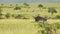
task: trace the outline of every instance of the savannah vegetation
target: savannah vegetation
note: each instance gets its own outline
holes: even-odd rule
[[[60,34],[60,3],[20,3],[12,4],[8,3],[10,4],[6,3],[4,4],[0,4],[0,33],[3,34]],[[35,21],[34,17],[38,15],[39,13],[39,17],[40,16],[48,19],[46,20],[48,21],[44,22],[44,25],[42,21],[44,20],[36,22]]]

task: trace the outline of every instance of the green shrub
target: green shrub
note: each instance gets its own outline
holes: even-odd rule
[[[15,17],[17,15],[13,14],[12,13],[12,17]]]
[[[44,6],[41,4],[39,4],[38,7],[40,7],[40,8]]]
[[[14,10],[20,10],[22,8],[20,7],[15,7]]]
[[[54,24],[57,29],[60,29],[60,23],[57,22],[55,23]]]
[[[20,14],[16,16],[15,15],[15,19],[21,19],[22,16]]]
[[[2,12],[3,10],[0,8],[0,18],[1,20],[3,15]]]
[[[26,6],[28,6],[30,5],[26,3],[22,3]]]
[[[10,18],[10,13],[8,13],[4,16],[8,19]]]
[[[56,19],[60,19],[60,15],[56,15],[55,17]]]
[[[48,8],[48,13],[51,13],[52,18],[54,15],[55,13],[56,15],[57,11],[55,8]]]

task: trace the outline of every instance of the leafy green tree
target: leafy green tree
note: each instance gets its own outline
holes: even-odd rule
[[[19,14],[16,16],[15,15],[15,19],[21,19],[22,16]]]
[[[12,17],[15,17],[15,14],[12,14]]]
[[[51,13],[52,16],[54,13],[57,13],[57,10],[53,8],[48,8],[48,13]]]
[[[10,6],[13,6],[11,3]]]
[[[26,3],[22,3],[26,6],[28,6],[30,5]]]
[[[30,8],[29,4],[27,3],[23,3],[24,7],[26,8]]]
[[[60,15],[56,15],[55,18],[56,19],[60,19]]]
[[[0,7],[0,19],[2,19],[2,14],[3,16],[2,12],[2,9]]]
[[[14,8],[13,4],[10,4],[11,5],[6,7],[10,8]]]
[[[1,4],[2,7],[4,4]]]
[[[15,7],[14,10],[21,10],[21,7]]]
[[[14,8],[14,10],[21,10],[21,9],[20,5],[19,7],[17,3]]]
[[[41,4],[39,4],[38,7],[41,8],[44,6]]]
[[[39,4],[38,7],[40,10],[41,13],[42,11],[43,5],[41,4]]]
[[[4,16],[8,19],[10,18],[10,13],[8,13]]]
[[[18,5],[19,4],[14,5],[17,7]]]

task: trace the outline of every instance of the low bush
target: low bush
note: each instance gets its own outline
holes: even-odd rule
[[[15,19],[21,19],[22,16],[20,14],[16,16],[15,15]]]
[[[8,19],[10,18],[10,13],[8,13],[4,16]]]
[[[56,15],[55,18],[56,19],[60,19],[60,15]]]
[[[14,10],[20,10],[22,8],[20,7],[15,7]]]

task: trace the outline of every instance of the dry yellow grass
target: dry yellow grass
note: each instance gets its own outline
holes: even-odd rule
[[[34,22],[34,19],[25,20],[21,19],[1,19],[0,22],[0,34],[33,34],[37,33],[38,28],[35,26],[33,25],[36,24],[32,22]],[[30,4],[31,8],[30,9],[26,8],[21,8],[23,9],[16,11],[12,9],[14,8],[2,8],[3,10],[2,14],[3,13],[4,14],[8,13],[13,14],[23,14],[29,16],[27,17],[33,18],[31,17],[36,15],[39,14],[42,16],[48,15],[46,16],[50,16],[52,15],[47,12],[49,10],[47,9],[40,9],[36,6],[38,6],[38,4],[41,4],[39,3],[37,4],[38,3],[32,3]],[[58,15],[60,15],[60,3],[42,3],[44,6],[45,7],[59,7],[55,9],[58,11],[58,13],[53,16]],[[49,24],[50,23],[54,23],[59,22],[60,24],[60,19],[48,19]],[[4,4],[4,6],[9,6],[11,4]],[[19,2],[19,6],[20,6],[24,5],[22,3],[20,4]],[[35,11],[36,12],[32,12],[33,8]],[[12,5],[15,6],[15,4]],[[25,11],[29,10],[28,11],[28,12]],[[42,11],[42,12],[41,13],[41,11]]]

